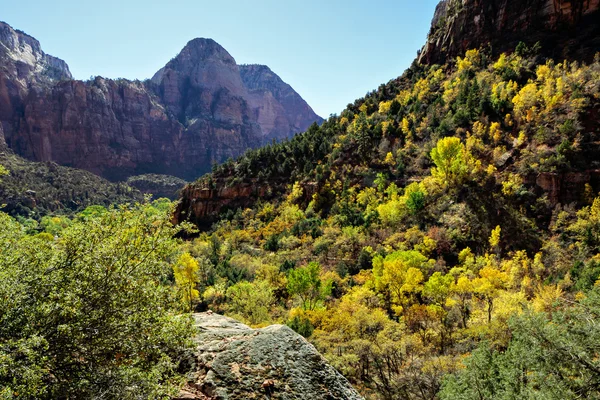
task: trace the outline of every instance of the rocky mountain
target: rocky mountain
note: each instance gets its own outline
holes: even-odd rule
[[[529,45],[539,42],[545,55],[559,60],[565,59],[591,60],[595,52],[600,50],[600,0],[534,0],[522,1],[500,0],[443,0],[437,6],[428,39],[419,57],[419,62],[429,64],[442,64],[454,57],[463,55],[467,50],[489,45],[495,55],[515,49],[518,43],[522,41]]]
[[[37,39],[0,22],[0,132],[8,147],[18,154],[35,161],[51,161],[67,166],[84,169],[113,180],[121,180],[133,175],[148,173],[168,174],[188,179],[194,178],[209,170],[212,163],[221,162],[267,142],[273,138],[282,139],[304,130],[313,123],[322,121],[292,89],[267,68],[240,68],[228,52],[211,39],[194,39],[148,82],[107,79],[100,77],[87,81],[73,80],[65,62],[43,53]]]
[[[314,112],[310,107],[291,86],[286,83],[266,65],[240,65],[240,72],[242,80],[248,91],[251,106],[255,111],[255,115],[263,131],[269,137],[280,139],[287,137],[291,137],[294,133],[303,132],[308,128],[307,122],[315,119]],[[321,123],[322,119],[317,120]]]
[[[190,399],[214,400],[219,399],[239,400],[252,398],[320,400],[336,399],[341,400],[358,400],[363,399],[344,377],[331,366],[327,362],[308,341],[286,326],[274,325],[259,329],[253,329],[233,319],[210,312],[194,314],[195,325],[199,331],[196,341],[197,348],[193,363],[195,367],[187,385],[178,398],[179,400]]]
[[[504,52],[513,53],[521,42],[531,49],[539,42],[535,62],[543,63],[545,59],[554,59],[558,62],[568,59],[590,63],[600,48],[600,0],[531,0],[527,1],[505,0],[442,0],[436,8],[428,38],[413,67],[402,76],[389,82],[363,99],[359,99],[341,114],[342,118],[353,118],[362,106],[377,112],[378,102],[386,100],[391,102],[400,90],[411,90],[420,75],[415,70],[437,64],[443,65],[465,55],[467,50],[482,48],[493,60]],[[276,151],[274,155],[254,154],[256,166],[251,166],[247,180],[240,182],[239,173],[233,180],[228,172],[212,176],[208,180],[188,185],[183,191],[176,215],[179,220],[190,220],[200,226],[209,226],[221,211],[250,206],[267,195],[268,200],[285,191],[292,178],[303,182],[303,191],[311,195],[321,187],[306,178],[304,161],[313,169],[317,156],[309,160],[297,158],[298,149],[292,151],[289,147],[309,148],[329,142],[338,130],[339,121],[332,120],[325,123],[321,132],[308,132],[294,138],[295,142]],[[578,148],[580,155],[577,171],[545,171],[522,178],[540,194],[546,194],[553,204],[566,203],[580,199],[587,185],[599,187],[598,166],[595,162],[599,150],[597,141],[591,140],[587,144]],[[290,173],[274,173],[269,179],[257,180],[258,170],[265,176],[265,165],[260,165],[260,159],[276,158],[280,162],[291,157],[298,166]],[[589,104],[587,111],[582,113],[578,122],[590,133],[598,129],[598,104]],[[337,164],[346,165],[357,161],[355,155],[347,155]],[[502,164],[514,162],[516,152],[506,152]],[[334,153],[324,152],[322,163]],[[399,139],[391,138],[387,144],[389,148]],[[521,75],[522,84],[527,82],[527,77]],[[402,122],[396,119],[389,126]],[[472,129],[466,125],[460,129]],[[405,111],[401,106],[395,110]],[[445,116],[436,116],[439,120]],[[329,122],[334,128],[328,128]]]

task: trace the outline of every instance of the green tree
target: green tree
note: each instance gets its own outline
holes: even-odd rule
[[[301,307],[305,310],[314,310],[320,301],[323,300],[330,290],[330,285],[324,285],[320,277],[320,265],[316,262],[310,262],[307,266],[291,270],[289,274],[287,288],[290,295],[300,298]]]
[[[170,272],[169,260],[176,248],[173,236],[178,230],[169,223],[169,213],[148,216],[146,206],[138,205],[128,208],[113,209],[97,218],[75,222],[61,231],[58,239],[25,235],[24,228],[5,214],[0,213],[0,389],[2,396],[11,398],[17,392],[20,399],[95,398],[118,399],[163,398],[176,394],[181,378],[176,372],[180,359],[192,346],[193,329],[190,317],[176,315],[177,302],[173,290],[168,283]]]
[[[600,352],[600,327],[597,323],[597,318],[600,312],[600,291],[595,289],[582,301],[568,306],[563,302],[563,308],[550,315],[546,313],[528,313],[514,319],[509,323],[512,333],[512,338],[505,352],[494,351],[488,344],[482,344],[465,363],[466,368],[460,372],[447,378],[440,394],[441,399],[600,399],[600,361],[597,356]]]
[[[246,321],[251,325],[255,325],[269,321],[269,314],[270,308],[274,302],[273,289],[267,281],[259,281],[253,282],[241,281],[228,288],[227,293],[228,304],[230,313],[235,315]]]

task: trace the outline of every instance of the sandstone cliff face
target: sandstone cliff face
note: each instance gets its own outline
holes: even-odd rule
[[[52,161],[64,165],[88,170],[113,180],[123,180],[130,176],[147,173],[158,173],[193,179],[210,170],[211,164],[242,154],[248,148],[259,146],[274,137],[287,137],[320,119],[300,97],[297,103],[279,102],[276,95],[268,92],[261,98],[246,88],[235,60],[219,45],[211,39],[196,39],[189,42],[184,49],[148,82],[96,78],[85,82],[72,79],[66,63],[42,52],[39,41],[0,22],[0,145],[5,140],[8,147],[18,154],[35,161]],[[267,117],[263,109],[273,110]]]
[[[191,183],[185,186],[181,191],[180,200],[175,211],[173,218],[173,223],[180,223],[184,221],[188,221],[193,223],[202,228],[210,228],[211,224],[224,209],[233,209],[249,207],[260,198],[267,199],[273,196],[277,188],[282,189],[279,185],[274,184],[270,186],[253,181],[255,182],[244,182],[236,184],[232,186],[228,186],[223,182],[214,182],[214,188],[208,188],[196,183]]]
[[[17,78],[22,85],[32,80],[37,81],[42,81],[68,79],[72,78],[71,74],[67,65],[64,61],[52,56],[45,54],[42,50],[39,42],[34,38],[20,31],[12,29],[8,24],[0,21],[0,54],[4,57],[11,59],[13,63],[7,67],[12,68],[11,74]]]
[[[505,0],[443,0],[437,7],[427,42],[420,55],[419,62],[429,64],[443,64],[447,59],[462,55],[469,49],[490,45],[494,54],[514,50],[517,44],[521,41],[531,45],[539,41],[545,55],[561,60],[565,58],[569,59],[590,60],[596,51],[600,51],[600,0],[525,0],[521,1]]]
[[[200,334],[196,337],[197,349],[194,362],[195,370],[178,399],[233,400],[267,398],[271,399],[300,400],[358,400],[363,399],[342,375],[331,366],[327,362],[309,342],[286,326],[275,325],[260,329],[253,329],[230,318],[208,312],[193,315]]]
[[[257,119],[267,137],[279,139],[290,137],[295,133],[306,131],[313,122],[321,123],[323,119],[316,115],[309,105],[287,84],[265,65],[241,65],[240,69],[241,77],[249,93],[249,102],[255,113]]]
[[[168,116],[162,106],[158,105],[140,82],[116,81],[99,78],[86,82],[72,80],[62,81],[50,86],[31,86],[23,100],[23,107],[17,111],[13,129],[5,130],[5,138],[9,147],[18,154],[35,161],[52,161],[64,165],[87,170],[111,179],[122,179],[137,172],[141,173],[155,168],[163,173],[178,172],[183,160],[190,150],[186,141],[182,139],[183,127]],[[198,162],[190,164],[183,173],[189,173],[206,159],[200,158]]]

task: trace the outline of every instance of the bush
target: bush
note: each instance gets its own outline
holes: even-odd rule
[[[175,394],[181,379],[177,371],[180,362],[192,345],[190,339],[193,332],[191,318],[176,315],[177,304],[169,284],[170,270],[169,261],[176,247],[172,238],[176,231],[168,221],[168,213],[157,213],[148,206],[137,206],[130,209],[113,209],[97,217],[74,222],[60,232],[57,240],[47,235],[28,236],[17,222],[4,213],[0,213],[0,385],[2,395],[18,393],[19,398],[51,399],[62,398],[94,398],[100,394],[107,399],[160,398]]]

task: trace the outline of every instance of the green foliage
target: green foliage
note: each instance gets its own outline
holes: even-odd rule
[[[266,281],[251,282],[242,281],[228,288],[227,293],[229,311],[232,315],[236,316],[252,325],[268,322],[270,318],[269,313],[270,309],[274,302],[273,289]]]
[[[58,238],[26,235],[22,226],[5,214],[0,213],[0,383],[4,395],[18,393],[19,398],[53,399],[58,398],[92,398],[101,393],[103,397],[116,399],[159,398],[175,394],[180,380],[178,373],[179,362],[191,345],[192,326],[190,318],[175,314],[176,302],[168,282],[170,271],[169,261],[177,247],[173,235],[179,230],[170,225],[167,213],[148,216],[149,205],[137,205],[130,208],[112,209],[95,218],[77,221],[57,232]]]
[[[409,191],[407,189],[406,200],[406,206],[409,212],[413,215],[417,215],[425,206],[425,195],[423,191],[419,188],[415,190]]]
[[[468,156],[464,147],[459,138],[453,137],[449,137],[439,140],[436,146],[431,152],[431,157],[436,166],[432,171],[432,175],[440,180],[442,184],[454,187],[460,184],[467,175],[469,171],[468,166]]]
[[[310,337],[313,333],[314,327],[308,318],[302,317],[296,315],[292,319],[287,322],[287,326],[288,326],[296,332],[306,338]]]
[[[479,399],[483,398],[506,399],[596,399],[600,398],[598,387],[600,380],[598,354],[600,354],[600,330],[596,321],[600,308],[600,294],[597,289],[588,293],[588,297],[578,303],[551,314],[528,314],[513,319],[510,324],[512,338],[507,349],[502,352],[491,350],[488,344],[482,344],[465,363],[467,369],[447,378],[440,394],[441,399]]]
[[[331,289],[327,282],[322,282],[320,275],[320,265],[315,262],[311,262],[306,266],[289,271],[287,289],[291,296],[299,298],[301,306],[303,310],[314,310],[325,297]]]
[[[9,170],[7,169],[2,165],[0,165],[0,177],[7,175],[9,175]]]
[[[445,66],[412,65],[405,74],[349,105],[344,112],[286,142],[251,151],[239,159],[222,165],[194,185],[213,188],[229,185],[256,185],[267,191],[257,203],[245,202],[245,208],[229,210],[212,228],[186,249],[199,260],[204,259],[212,276],[197,286],[207,307],[259,325],[271,322],[285,323],[307,337],[369,399],[435,399],[445,375],[460,373],[462,362],[482,341],[490,345],[474,352],[470,362],[479,369],[462,387],[474,389],[473,378],[479,380],[482,398],[494,398],[502,369],[496,354],[508,348],[516,326],[508,321],[521,314],[567,312],[579,297],[599,284],[600,200],[593,200],[600,188],[594,180],[580,185],[573,180],[569,192],[548,190],[574,172],[584,179],[596,161],[594,150],[599,142],[595,108],[600,97],[600,61],[589,65],[567,62],[540,61],[533,50],[522,46],[517,53],[504,54],[493,60],[487,50],[472,50]],[[264,302],[256,292],[272,293]],[[512,392],[506,398],[528,398]],[[459,1],[451,1],[450,9],[460,6]],[[511,380],[519,377],[507,368]]]
[[[17,156],[7,150],[0,153],[0,164],[4,170],[11,173],[4,175],[0,174],[0,204],[7,204],[2,210],[12,216],[21,216],[38,220],[45,215],[54,214],[63,214],[70,215],[82,211],[88,206],[99,205],[107,207],[111,205],[143,200],[141,193],[137,190],[123,183],[112,183],[89,172],[57,165],[53,163],[41,163],[29,161]]]

